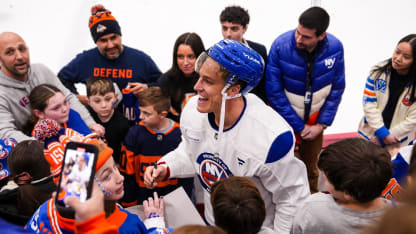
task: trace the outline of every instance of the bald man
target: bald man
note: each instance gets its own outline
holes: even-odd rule
[[[32,89],[40,84],[47,83],[55,86],[63,92],[71,107],[79,113],[85,122],[93,132],[97,132],[100,136],[104,134],[104,129],[101,125],[96,124],[85,108],[69,90],[65,88],[53,72],[45,66],[41,64],[30,64],[29,50],[24,40],[18,34],[11,32],[0,33],[0,138],[11,137],[15,138],[19,142],[25,140],[32,139],[23,133],[22,130],[28,119],[31,114],[31,109],[28,97]]]

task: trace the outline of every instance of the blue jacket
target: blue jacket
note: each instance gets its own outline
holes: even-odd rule
[[[307,71],[307,52],[296,49],[295,30],[291,30],[279,36],[272,44],[268,57],[268,63],[266,69],[266,93],[270,106],[278,112],[292,127],[295,133],[301,132],[304,127],[304,97],[306,89]],[[319,123],[325,125],[331,125],[333,121],[345,87],[344,60],[342,43],[332,35],[327,32],[327,36],[316,46],[316,56],[314,62],[314,68],[312,74],[312,95],[311,108],[309,116],[309,120],[314,119],[312,124]]]

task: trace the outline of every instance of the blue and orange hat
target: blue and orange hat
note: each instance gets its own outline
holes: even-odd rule
[[[89,19],[89,25],[90,31],[94,41],[95,43],[101,37],[105,35],[113,33],[117,34],[121,36],[121,30],[119,25],[117,21],[113,16],[110,11],[109,11],[103,7],[105,6],[98,4],[100,5],[96,5],[91,8],[91,14],[92,14]]]

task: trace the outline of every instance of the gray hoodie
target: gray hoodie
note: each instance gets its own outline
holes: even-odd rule
[[[19,142],[33,138],[25,135],[21,130],[26,123],[31,113],[31,109],[28,96],[33,88],[41,84],[47,83],[55,86],[61,90],[64,94],[69,103],[71,108],[77,111],[88,126],[95,122],[85,107],[78,101],[77,97],[66,88],[63,85],[57,77],[52,71],[42,64],[31,64],[28,74],[28,79],[24,82],[8,77],[0,69],[0,138],[12,137]]]

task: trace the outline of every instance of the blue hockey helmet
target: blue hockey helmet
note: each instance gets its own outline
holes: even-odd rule
[[[246,85],[240,92],[243,95],[253,89],[260,81],[263,75],[264,71],[264,62],[261,56],[255,51],[244,44],[240,42],[230,39],[224,39],[217,43],[208,50],[208,55],[213,59],[224,67],[229,71],[229,76],[225,79],[227,84],[233,85],[239,80],[245,81]]]

